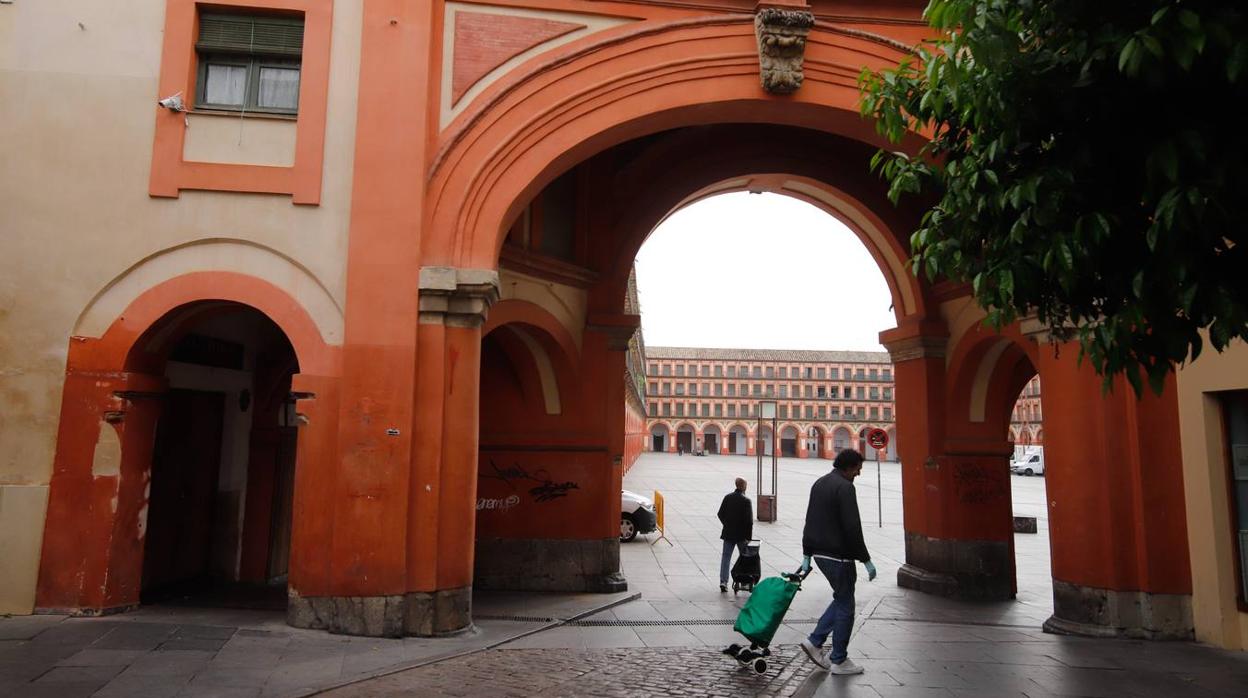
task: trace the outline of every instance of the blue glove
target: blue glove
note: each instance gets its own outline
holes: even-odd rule
[[[876,578],[877,574],[877,570],[873,563],[867,560],[864,565],[868,575],[868,580],[872,581]]]
[[[804,573],[810,571],[811,567],[811,557],[808,555],[804,557],[801,566],[801,571]]]

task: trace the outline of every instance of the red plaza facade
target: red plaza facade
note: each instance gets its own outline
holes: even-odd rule
[[[754,455],[760,448],[766,456],[778,447],[781,456],[831,458],[845,447],[866,451],[865,435],[871,428],[882,428],[895,438],[893,368],[887,352],[773,350],[655,347],[646,347],[646,397],[648,409],[646,450],[691,453]],[[759,422],[760,401],[776,401],[776,435],[769,420]],[[896,439],[891,438],[885,459],[896,458]]]

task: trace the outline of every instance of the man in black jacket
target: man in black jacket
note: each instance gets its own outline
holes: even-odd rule
[[[736,489],[724,497],[718,512],[718,517],[723,525],[720,539],[723,541],[720,574],[720,591],[726,593],[732,552],[735,547],[739,555],[745,554],[747,542],[752,539],[752,524],[753,520],[751,500],[744,494],[747,487],[746,481],[742,478],[736,478],[735,483]]]
[[[856,572],[855,561],[863,562],[871,581],[877,574],[865,544],[853,480],[860,474],[864,458],[857,450],[846,449],[836,455],[832,471],[818,479],[811,489],[803,536],[803,570],[809,570],[812,557],[833,589],[834,597],[809,637],[801,643],[802,649],[815,664],[831,673],[845,675],[862,673],[863,668],[847,658],[847,648],[854,621]],[[832,638],[832,650],[825,655],[822,646],[830,634]]]

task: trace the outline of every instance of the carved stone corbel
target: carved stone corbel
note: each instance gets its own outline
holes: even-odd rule
[[[773,94],[791,94],[801,87],[804,78],[803,63],[806,38],[814,24],[814,16],[810,11],[769,7],[762,7],[757,10],[754,22],[759,53],[761,83],[764,90]]]
[[[499,277],[497,271],[484,269],[462,269],[450,267],[421,267],[419,281],[419,322],[423,324],[444,324],[455,327],[478,328],[484,323],[489,307],[499,299]]]
[[[893,363],[897,363],[926,358],[945,358],[948,342],[948,336],[934,336],[918,335],[885,342],[885,346]]]

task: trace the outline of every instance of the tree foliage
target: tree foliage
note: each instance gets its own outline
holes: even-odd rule
[[[1203,346],[1202,330],[1216,351],[1248,335],[1248,263],[1243,228],[1248,218],[1248,126],[1243,117],[1248,95],[1248,20],[1240,4],[1205,0],[1123,0],[1093,3],[1078,0],[931,0],[925,16],[942,38],[921,44],[914,59],[893,70],[862,73],[863,111],[894,144],[913,131],[927,138],[918,152],[879,152],[872,163],[886,178],[892,200],[921,192],[934,201],[910,239],[915,273],[966,281],[996,327],[1033,313],[1064,339],[1076,339],[1105,381],[1124,373],[1138,394],[1145,375],[1156,392],[1176,363],[1198,356]]]

